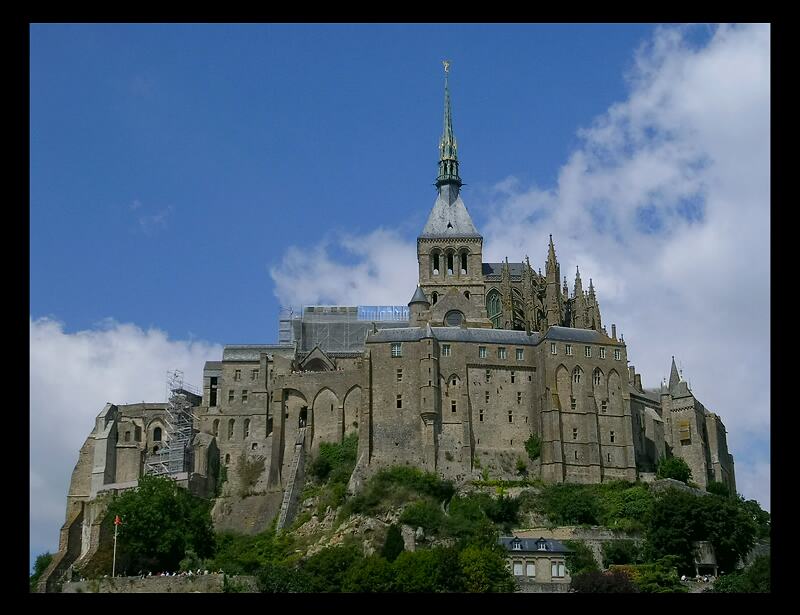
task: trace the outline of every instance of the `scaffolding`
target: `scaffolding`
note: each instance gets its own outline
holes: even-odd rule
[[[200,397],[200,393],[197,388],[184,382],[182,370],[167,371],[166,383],[167,387],[166,394],[167,400],[164,417],[166,434],[159,449],[148,456],[146,462],[146,473],[153,475],[175,475],[187,471],[191,460],[191,441],[194,434],[194,421],[196,417],[192,411],[193,404],[190,397]]]

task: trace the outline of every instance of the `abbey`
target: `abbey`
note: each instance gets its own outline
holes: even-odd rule
[[[216,528],[256,533],[278,518],[279,528],[291,521],[304,480],[304,467],[323,443],[357,437],[359,460],[350,482],[351,491],[380,468],[407,463],[459,482],[490,477],[512,479],[521,471],[549,482],[594,482],[651,478],[659,458],[669,454],[686,459],[698,486],[721,480],[735,493],[734,469],[722,420],[700,403],[680,376],[673,360],[668,383],[648,391],[628,359],[625,340],[603,324],[598,294],[590,278],[587,290],[577,270],[571,290],[561,272],[552,236],[546,249],[543,274],[528,262],[483,263],[483,240],[462,199],[459,163],[446,78],[443,133],[441,138],[436,200],[417,241],[418,287],[409,289],[409,306],[310,306],[281,320],[279,343],[269,345],[227,345],[220,360],[205,363],[202,390],[195,390],[173,377],[169,402],[124,405],[106,404],[81,450],[72,476],[58,553],[42,581],[42,587],[91,558],[109,528],[103,525],[104,494],[133,487],[144,473],[168,474],[199,495],[215,498],[213,516]],[[540,457],[532,462],[524,445],[533,435],[541,444]]]

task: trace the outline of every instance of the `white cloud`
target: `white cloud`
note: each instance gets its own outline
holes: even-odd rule
[[[183,369],[187,382],[200,385],[204,361],[220,359],[222,347],[200,341],[171,341],[165,332],[155,329],[143,330],[132,324],[123,324],[108,320],[95,329],[65,334],[63,324],[47,318],[30,320],[30,545],[32,556],[46,550],[57,551],[59,529],[64,520],[69,481],[81,447],[93,427],[95,418],[106,402],[119,403],[163,401],[166,396],[166,370]]]
[[[710,41],[701,47],[687,43],[684,28],[661,28],[635,55],[627,99],[613,105],[589,127],[578,132],[581,142],[559,172],[557,186],[524,188],[514,177],[499,180],[492,197],[475,208],[493,213],[484,227],[484,261],[519,260],[526,254],[543,266],[548,234],[553,234],[562,270],[572,288],[576,263],[580,265],[584,285],[594,279],[606,325],[615,321],[627,340],[629,358],[643,375],[644,386],[656,386],[668,372],[671,354],[676,356],[699,399],[725,420],[742,492],[769,507],[769,473],[770,373],[769,301],[770,153],[770,29],[768,25],[723,26],[716,28]],[[356,259],[355,265],[331,257],[331,239],[311,249],[291,248],[280,266],[270,270],[282,303],[405,303],[418,280],[414,244],[392,232],[380,229],[363,237],[344,237],[338,243]]]

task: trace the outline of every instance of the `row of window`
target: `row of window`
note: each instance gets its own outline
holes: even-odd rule
[[[233,438],[235,423],[235,419],[230,419],[228,422],[228,435],[227,437],[229,441]],[[220,420],[215,418],[212,425],[212,432],[215,437],[219,437],[219,428]],[[244,438],[250,437],[250,426],[251,422],[250,419],[245,419],[244,424]]]
[[[615,431],[611,430],[609,433],[610,444],[615,442]],[[573,428],[572,431],[572,438],[573,440],[577,440],[578,436],[578,428]]]
[[[526,576],[530,578],[535,578],[536,574],[536,568],[535,563],[530,562],[524,563],[520,561],[513,561],[513,572],[514,576]],[[565,564],[562,562],[551,562],[551,578],[563,578],[565,575]],[[525,570],[523,575],[523,565]]]
[[[260,369],[252,369],[250,373],[250,381],[254,382],[258,380],[260,372]],[[241,369],[236,369],[234,373],[234,381],[241,381],[242,371]]]
[[[247,389],[241,389],[241,402],[244,404],[248,403],[249,393]],[[235,400],[235,389],[229,389],[228,402],[232,404]]]
[[[457,254],[453,251],[449,249],[445,254],[436,249],[432,254],[431,265],[432,275],[439,275],[442,265],[446,265],[446,271],[448,275],[454,275],[454,264],[458,264],[462,275],[467,274],[468,268],[468,252],[463,250]]]
[[[573,356],[573,348],[572,344],[565,344],[565,356]],[[592,358],[592,347],[587,345],[588,346],[584,346],[584,356],[588,358]],[[550,347],[551,355],[558,355],[556,342],[551,342]],[[599,347],[599,359],[606,359],[606,347]],[[621,360],[621,352],[618,348],[614,350],[614,360]]]

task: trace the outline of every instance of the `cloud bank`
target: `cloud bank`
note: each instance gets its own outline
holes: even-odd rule
[[[590,126],[578,130],[579,145],[561,167],[555,187],[523,186],[513,177],[499,179],[485,202],[469,203],[470,210],[493,212],[483,227],[485,261],[520,260],[527,254],[543,267],[549,233],[553,234],[561,267],[572,288],[576,264],[580,265],[584,284],[594,279],[605,324],[616,323],[628,342],[628,357],[642,374],[644,386],[656,386],[667,373],[674,354],[694,392],[710,410],[720,413],[728,429],[729,446],[735,457],[739,491],[769,508],[770,343],[769,330],[770,260],[770,29],[768,25],[723,26],[701,47],[689,42],[684,27],[661,28],[635,54],[627,77],[629,96],[598,116]],[[363,236],[328,237],[313,248],[291,248],[271,273],[280,302],[292,305],[322,303],[402,304],[408,301],[418,280],[414,243],[392,231],[378,229]],[[335,252],[344,249],[347,261]]]
[[[47,550],[55,552],[58,546],[58,531],[64,520],[69,482],[80,448],[93,427],[95,417],[107,402],[124,403],[163,401],[166,397],[166,371],[176,369],[184,370],[187,382],[199,385],[204,361],[221,357],[222,347],[204,342],[170,340],[165,332],[155,329],[143,330],[133,324],[123,324],[108,320],[95,329],[65,334],[63,324],[47,318],[35,319],[30,318],[30,549],[32,557]]]

